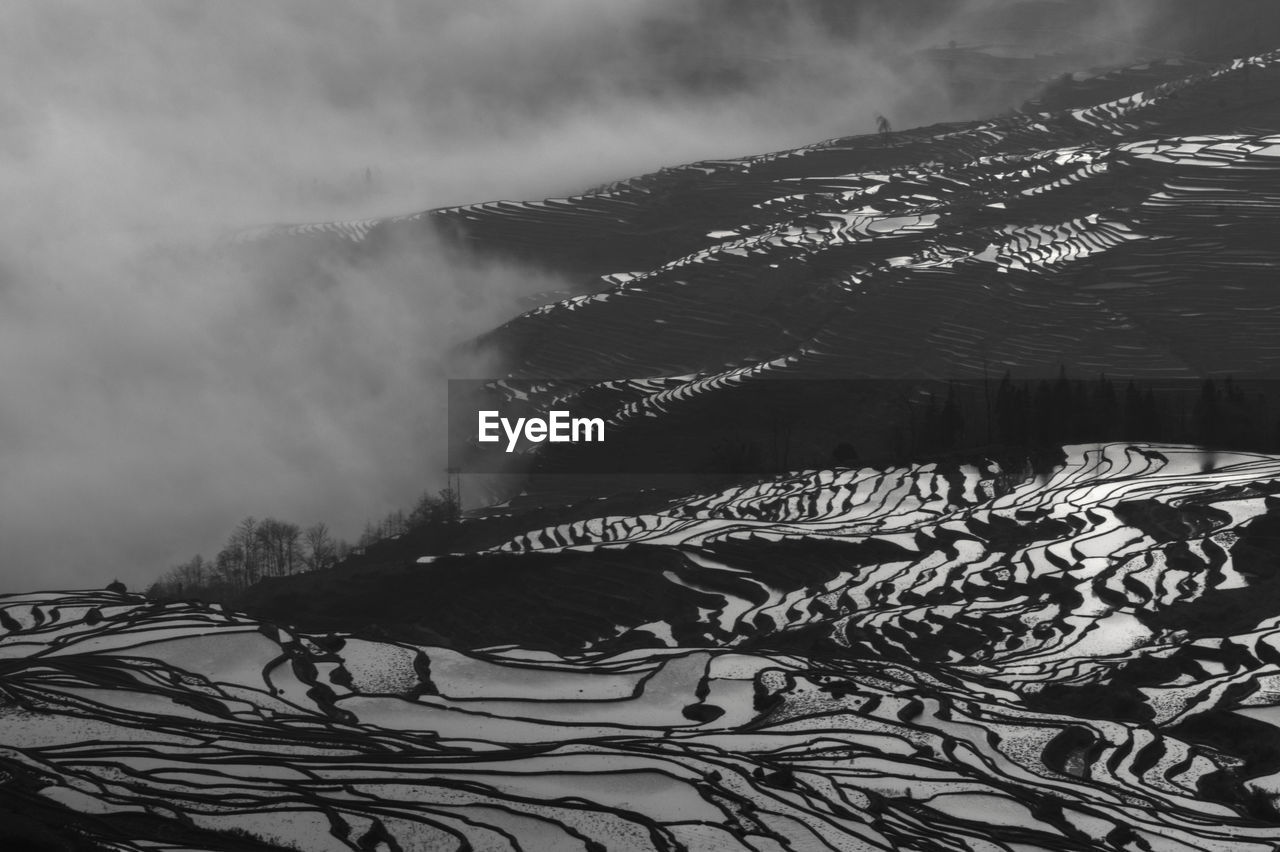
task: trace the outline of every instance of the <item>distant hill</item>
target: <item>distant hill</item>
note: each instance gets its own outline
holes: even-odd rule
[[[611,434],[626,437],[627,457],[677,468],[694,464],[655,457],[677,448],[665,437],[675,432],[711,446],[697,431],[712,411],[765,421],[778,409],[777,383],[862,379],[906,382],[911,407],[923,409],[925,388],[945,396],[948,382],[1051,379],[1063,372],[1074,379],[1196,384],[1204,377],[1270,380],[1280,367],[1280,308],[1272,279],[1280,254],[1272,235],[1280,213],[1280,51],[1217,63],[1180,58],[1058,80],[1021,112],[985,120],[842,138],[760,156],[695,163],[617,182],[581,196],[534,202],[491,202],[391,219],[273,229],[244,238],[253,246],[304,240],[317,252],[376,253],[401,240],[441,235],[460,249],[517,260],[567,276],[579,293],[535,308],[483,336],[475,345],[498,356],[509,377],[548,381],[545,398],[577,405],[607,420]],[[912,428],[891,409],[902,401],[888,395],[852,442],[866,457],[888,457],[885,432]],[[830,397],[798,394],[784,405],[790,420],[811,426],[832,421]],[[832,431],[790,459],[812,465],[847,437]],[[1182,434],[1127,434],[1132,439],[1192,440]],[[970,443],[983,431],[970,410]],[[1280,409],[1263,415],[1270,430]],[[1067,440],[1117,437],[1086,433]]]

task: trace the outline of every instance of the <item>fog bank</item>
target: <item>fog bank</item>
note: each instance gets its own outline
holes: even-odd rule
[[[911,17],[880,4],[565,0],[444,2],[42,0],[1,6],[0,185],[8,202],[0,216],[0,536],[6,590],[103,585],[114,577],[141,587],[174,562],[217,550],[239,517],[271,515],[306,525],[324,519],[342,537],[443,481],[436,391],[443,379],[481,366],[457,360],[455,345],[514,315],[524,297],[562,283],[509,265],[458,260],[427,241],[393,247],[374,261],[323,265],[282,252],[266,271],[249,269],[219,246],[228,234],[256,225],[386,215],[495,198],[544,198],[692,159],[750,154],[872,129],[879,113],[900,127],[1008,108],[972,87],[961,91],[920,50],[989,36],[1012,4],[990,0],[945,4],[945,13]],[[1014,34],[1025,41],[1113,62],[1138,52],[1149,22],[1129,4],[1069,17],[1051,2],[1058,22],[1049,31]]]

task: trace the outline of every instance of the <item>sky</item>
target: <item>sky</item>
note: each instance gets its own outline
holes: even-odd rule
[[[893,14],[891,2],[847,6],[838,21],[817,2],[742,0],[503,0],[341,3],[330,0],[17,0],[0,6],[0,186],[7,201],[0,220],[0,591],[101,586],[117,578],[138,589],[197,552],[212,557],[240,518],[272,516],[306,525],[323,520],[339,535],[355,539],[364,523],[444,485],[438,388],[447,377],[490,369],[459,356],[458,345],[518,313],[530,295],[564,286],[547,274],[453,253],[427,241],[392,247],[374,263],[323,267],[282,253],[265,269],[252,269],[226,248],[228,236],[253,226],[382,216],[491,199],[553,197],[680,162],[758,153],[873,129],[879,113],[899,128],[1009,109],[1007,94],[957,89],[919,51],[944,45],[1017,40],[1063,51],[1092,44],[1092,60],[1112,62],[1139,53],[1150,22],[1126,3],[1090,16],[1054,14],[1052,29],[1009,34],[999,24],[1009,4],[986,0],[945,4],[946,14]]]

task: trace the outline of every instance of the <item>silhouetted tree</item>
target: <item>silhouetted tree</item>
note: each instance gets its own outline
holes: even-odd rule
[[[995,403],[995,414],[998,440],[1003,444],[1009,446],[1021,446],[1027,442],[1027,415],[1025,398],[1014,385],[1010,373],[1006,371],[997,388]]]
[[[1221,434],[1221,397],[1213,379],[1209,378],[1202,383],[1200,395],[1193,408],[1193,438],[1195,442],[1207,447],[1219,446]]]
[[[948,391],[948,395],[940,413],[938,425],[939,435],[939,448],[945,451],[952,451],[959,445],[965,429],[964,419],[955,395],[954,385],[950,385]]]
[[[380,525],[376,524],[371,520],[366,520],[360,536],[357,540],[357,548],[364,549],[381,540],[384,536]]]
[[[254,536],[254,545],[260,577],[273,576],[283,576],[294,573],[300,562],[300,528],[294,524],[268,517],[258,524]]]
[[[421,495],[407,519],[407,528],[411,531],[434,525],[456,521],[461,513],[456,492],[446,487],[435,494],[426,491]]]
[[[1092,416],[1089,420],[1093,437],[1099,440],[1108,441],[1117,440],[1120,429],[1120,407],[1113,385],[1105,374],[1100,374],[1093,393]]]
[[[408,530],[407,517],[403,510],[397,509],[388,514],[385,518],[382,525],[384,534],[388,537],[398,536],[403,534]]]
[[[1054,390],[1052,384],[1042,379],[1037,385],[1031,404],[1032,436],[1033,443],[1038,446],[1047,446],[1058,442],[1059,425],[1054,419]]]
[[[848,466],[857,462],[858,458],[858,454],[853,444],[846,442],[841,442],[834,447],[832,454],[832,460],[835,465],[842,466]]]
[[[924,410],[916,453],[930,454],[937,451],[941,444],[941,413],[934,394],[930,393]]]
[[[303,561],[308,570],[314,571],[327,569],[335,563],[337,558],[336,544],[330,534],[326,524],[319,522],[306,529],[303,533]]]
[[[225,549],[228,553],[227,567],[230,573],[230,580],[235,588],[242,591],[258,580],[257,520],[250,515],[239,523],[233,532]]]
[[[1122,404],[1121,438],[1127,440],[1133,440],[1138,438],[1141,426],[1140,422],[1142,401],[1141,393],[1134,381],[1130,380],[1125,387]]]

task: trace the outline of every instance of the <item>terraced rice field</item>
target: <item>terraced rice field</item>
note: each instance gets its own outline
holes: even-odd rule
[[[0,767],[10,809],[20,781],[28,813],[52,811],[111,849],[235,848],[251,839],[295,849],[1027,850],[1048,849],[1274,850],[1280,781],[1280,618],[1275,609],[1280,460],[1254,455],[1217,456],[1210,470],[1192,448],[1117,445],[1068,447],[1065,465],[999,493],[994,465],[810,471],[688,499],[657,515],[607,518],[528,532],[491,552],[447,558],[477,563],[612,548],[667,569],[649,622],[614,624],[558,650],[507,643],[448,648],[301,633],[199,603],[162,605],[104,591],[0,597]],[[565,595],[575,580],[568,570],[542,574],[542,596]],[[501,622],[524,614],[490,613],[497,639]],[[1129,704],[1097,700],[1110,691]]]
[[[1210,66],[1158,62],[1106,74],[1079,88],[1104,101],[892,133],[887,145],[879,136],[848,137],[766,155],[697,163],[611,184],[580,196],[535,202],[494,202],[388,219],[271,229],[242,237],[247,242],[302,240],[358,254],[431,234],[490,255],[513,257],[566,276],[579,293],[556,297],[485,335],[479,343],[499,355],[511,377],[545,383],[547,404],[584,408],[650,450],[714,411],[762,408],[761,382],[779,380],[975,380],[1011,371],[1015,378],[1106,375],[1155,383],[1227,376],[1271,379],[1280,365],[1280,306],[1274,271],[1280,264],[1274,233],[1280,211],[1280,50]],[[802,403],[792,413],[800,422],[822,422],[830,412]]]
[[[1280,458],[1147,443],[1069,445],[1053,471],[1019,478],[992,461],[810,469],[687,496],[651,513],[610,515],[533,527],[488,550],[422,559],[415,579],[449,592],[408,601],[450,647],[302,631],[200,603],[163,604],[100,591],[0,596],[0,815],[13,842],[90,843],[108,849],[499,850],[1209,850],[1280,850]],[[428,234],[560,272],[580,291],[518,317],[484,338],[508,359],[511,379],[545,379],[547,399],[588,399],[615,426],[671,422],[694,406],[753,405],[763,378],[963,379],[994,371],[1106,373],[1152,379],[1271,375],[1280,364],[1277,227],[1280,209],[1280,51],[1208,68],[1142,66],[1099,79],[1103,102],[820,144],[772,154],[671,168],[571,198],[481,204],[390,219],[272,228],[240,236],[244,246],[279,240],[357,253]]]
[[[485,252],[515,256],[567,274],[586,292],[544,305],[495,330],[486,341],[508,354],[514,376],[621,380],[641,377],[734,376],[750,370],[788,377],[974,377],[987,370],[1104,372],[1146,378],[1269,375],[1280,361],[1280,350],[1268,344],[1280,316],[1272,282],[1280,192],[1280,51],[1208,68],[1160,66],[1155,84],[1151,65],[1112,74],[1094,88],[1109,96],[1130,86],[1149,86],[1090,106],[897,132],[886,146],[878,136],[849,137],[768,155],[697,163],[611,184],[587,195],[536,202],[493,202],[390,219],[265,229],[242,239],[293,238],[377,247],[400,234],[439,232]]]

